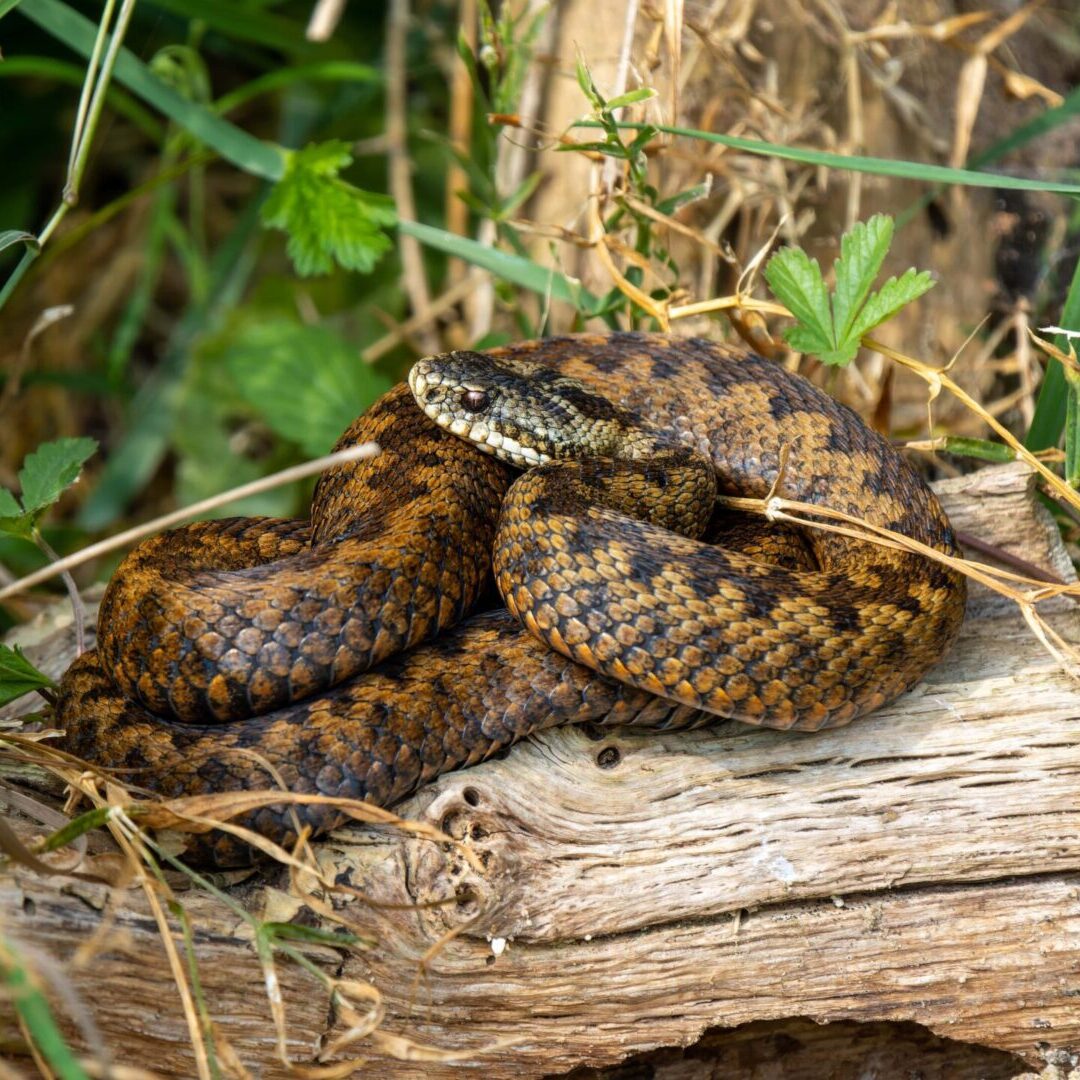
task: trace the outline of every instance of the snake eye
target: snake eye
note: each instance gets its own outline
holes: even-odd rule
[[[461,396],[461,405],[467,412],[474,413],[478,413],[484,410],[489,405],[489,396],[486,391],[476,390],[468,390]]]

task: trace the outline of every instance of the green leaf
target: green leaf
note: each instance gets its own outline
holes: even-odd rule
[[[18,647],[12,648],[6,645],[0,644],[0,706],[39,689],[55,689],[56,684],[28,661]]]
[[[12,493],[5,488],[0,488],[0,519],[19,516],[23,513],[18,501]]]
[[[356,350],[326,326],[308,326],[279,317],[245,327],[224,352],[224,362],[241,395],[262,414],[268,424],[279,434],[300,445],[307,454],[320,455],[328,452],[347,425],[391,385],[388,378],[361,360]]]
[[[979,438],[952,436],[945,436],[940,449],[947,453],[1000,463],[1007,463],[1016,460],[1017,454],[1010,446]]]
[[[353,162],[345,142],[334,140],[289,153],[285,173],[264,203],[261,214],[264,225],[285,231],[289,236],[287,251],[298,273],[304,276],[328,272],[335,262],[348,269],[368,273],[392,244],[383,229],[397,222],[393,202],[389,197],[363,191],[339,178],[338,173]]]
[[[17,230],[7,230],[0,233],[0,251],[20,242],[33,251],[40,251],[40,244],[37,238],[34,234],[28,232]]]
[[[323,945],[336,948],[364,947],[369,948],[375,944],[374,939],[360,936],[344,930],[329,930],[297,924],[278,922],[262,922],[259,928],[259,933],[269,944],[281,941],[297,941],[302,943]]]
[[[657,203],[656,208],[661,214],[670,215],[682,207],[700,199],[707,198],[712,189],[712,184],[708,182],[695,185]]]
[[[657,97],[657,91],[650,87],[640,87],[609,100],[606,104],[607,111],[611,111],[643,101]]]
[[[765,141],[698,130],[672,125],[656,124],[656,130],[669,134],[697,139],[750,153],[845,171],[887,176],[932,183],[941,183],[1026,191],[1045,191],[1075,196],[1080,195],[1080,184],[1037,179],[1009,174],[948,167],[919,162],[878,158],[783,146]],[[606,124],[599,120],[576,120],[573,127],[604,128]],[[619,121],[616,126],[620,129],[635,130],[645,126],[639,123]]]
[[[78,478],[82,465],[96,450],[98,444],[94,439],[83,437],[79,438],[65,438],[43,444],[27,456],[19,473],[19,479],[22,489],[23,511],[28,514],[36,514],[53,504],[65,489]]]
[[[508,253],[468,238],[416,222],[403,221],[399,223],[399,232],[413,236],[424,244],[487,270],[500,279],[531,290],[541,295],[569,303],[582,313],[597,313],[602,310],[603,301],[584,288],[579,281],[556,270],[546,268],[526,257]]]
[[[889,319],[902,308],[927,292],[936,284],[928,271],[917,271],[910,267],[898,278],[889,278],[881,289],[870,296],[851,328],[848,338],[856,342],[873,328]]]
[[[89,1080],[88,1075],[67,1043],[52,1014],[48,1000],[40,988],[42,980],[40,974],[33,971],[8,938],[0,936],[0,983],[4,988],[4,998],[18,1015],[23,1029],[39,1055],[58,1080]]]
[[[833,298],[833,321],[837,342],[845,342],[850,337],[853,324],[881,269],[893,236],[893,220],[886,215],[876,214],[866,222],[858,222],[841,238],[841,254],[834,267],[835,286]]]
[[[822,357],[835,351],[833,343],[821,335],[820,330],[803,324],[799,324],[787,329],[784,334],[785,339],[793,350],[803,353],[808,353]],[[856,349],[851,352],[854,357]]]
[[[91,830],[104,825],[114,813],[111,806],[97,807],[82,814],[73,819],[49,836],[42,846],[42,852],[51,852],[60,849]]]
[[[813,334],[813,340],[823,343],[823,348],[834,348],[836,344],[827,290],[817,260],[811,258],[800,248],[788,247],[780,250],[769,260],[764,272],[767,281],[774,294],[785,304],[803,327]],[[820,348],[806,349],[800,351],[820,352]]]
[[[1075,414],[1077,403],[1075,390],[1066,385],[1064,365],[1052,360],[1047,367],[1037,402],[1034,416],[1024,444],[1033,451],[1045,449],[1057,445],[1070,413]],[[1061,327],[1068,329],[1080,329],[1080,258],[1074,266],[1068,293],[1058,322]],[[1070,342],[1064,334],[1057,334],[1054,344],[1062,351],[1068,354]]]
[[[585,63],[583,57],[579,54],[576,64],[576,75],[579,86],[591,105],[597,112],[605,109],[605,102],[594,82],[589,69]],[[603,126],[597,122],[596,126]]]

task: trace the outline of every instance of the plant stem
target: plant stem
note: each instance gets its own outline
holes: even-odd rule
[[[62,568],[59,572],[67,590],[72,604],[74,621],[76,652],[77,657],[85,651],[85,609],[77,586],[72,576],[68,570]],[[54,563],[58,562],[61,558],[58,554],[44,538],[39,530],[35,527],[32,533],[33,541],[44,554]]]
[[[36,246],[28,248],[0,291],[0,310],[6,302],[72,206],[77,204],[80,183],[85,169],[90,147],[100,118],[110,80],[134,6],[134,0],[124,0],[99,73],[97,67],[116,0],[106,0],[97,35],[87,68],[73,129],[68,169],[62,193],[62,201],[38,236]]]

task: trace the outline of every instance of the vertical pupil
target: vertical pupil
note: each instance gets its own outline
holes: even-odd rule
[[[462,404],[465,409],[470,412],[479,412],[487,406],[488,400],[487,392],[474,390],[470,390],[465,392],[462,399]]]

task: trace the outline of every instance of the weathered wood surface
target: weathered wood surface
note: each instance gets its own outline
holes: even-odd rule
[[[573,728],[544,734],[499,760],[442,779],[399,808],[404,815],[430,821],[471,845],[484,870],[473,870],[458,851],[394,834],[348,830],[320,847],[320,858],[335,877],[389,908],[336,897],[342,914],[380,944],[340,968],[346,976],[370,980],[384,994],[385,1030],[458,1051],[507,1043],[452,1063],[401,1063],[372,1052],[368,1074],[382,1077],[541,1076],[583,1065],[604,1065],[656,1047],[690,1045],[707,1029],[785,1018],[917,1022],[938,1035],[1012,1052],[1034,1067],[1080,1046],[1080,691],[1038,644],[1011,603],[974,588],[962,637],[949,659],[903,701],[845,730],[805,736],[766,732],[731,724],[680,735],[594,734]],[[118,1059],[175,1076],[192,1075],[185,1028],[156,935],[140,897],[133,893],[117,916],[110,947],[74,977]],[[204,895],[184,900],[197,927],[204,982],[215,1021],[256,1076],[279,1076],[260,969],[235,917]],[[1010,465],[937,485],[956,525],[1072,581],[1075,575],[1048,516],[1034,503],[1026,470]],[[17,940],[63,956],[101,922],[94,889],[63,893],[61,882],[18,872],[0,879],[0,905]],[[284,963],[279,969],[296,1060],[311,1060],[316,1038],[331,1029],[326,998],[302,972]],[[1077,613],[1069,601],[1056,601],[1052,621],[1061,634],[1080,640]],[[257,911],[267,902],[257,881],[237,893]],[[421,968],[423,955],[450,930],[458,933]],[[323,951],[319,962],[337,971],[338,959]]]

